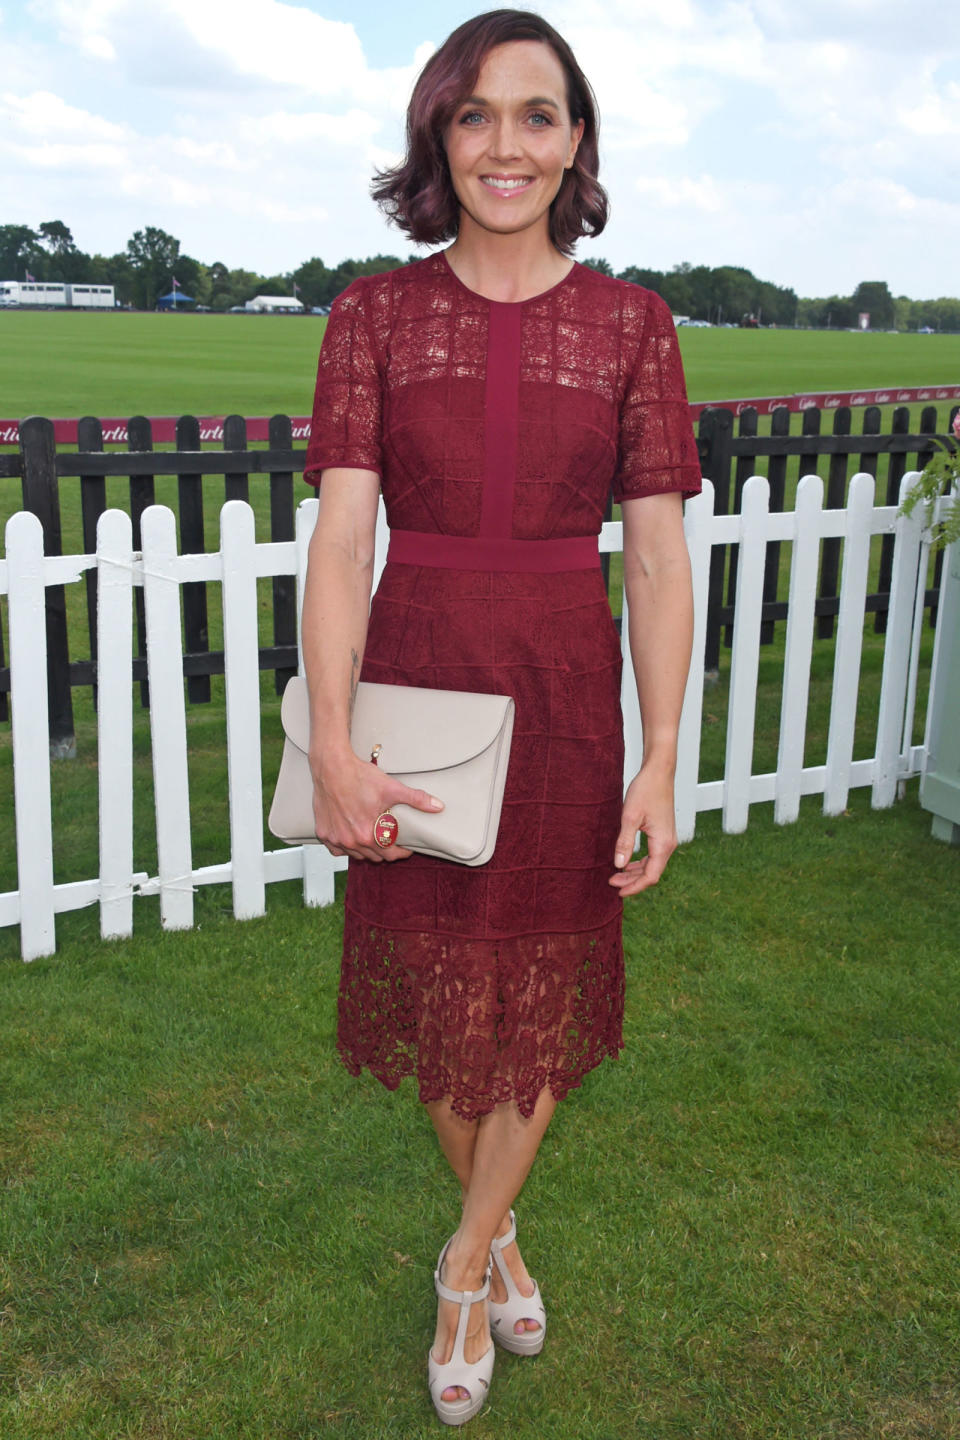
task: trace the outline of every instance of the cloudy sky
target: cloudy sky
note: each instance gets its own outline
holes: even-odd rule
[[[602,175],[614,203],[607,233],[579,249],[579,258],[604,255],[615,265],[738,264],[804,295],[849,293],[861,279],[886,279],[894,292],[921,298],[960,293],[960,39],[955,0],[925,0],[911,12],[892,0],[544,0],[535,7],[567,35],[597,92],[602,116]],[[282,274],[314,254],[332,264],[347,256],[410,252],[408,241],[383,223],[366,193],[372,168],[396,158],[411,80],[430,51],[478,6],[450,0],[111,0],[0,0],[0,224],[65,220],[82,249],[112,254],[145,224],[167,228],[198,259]]]

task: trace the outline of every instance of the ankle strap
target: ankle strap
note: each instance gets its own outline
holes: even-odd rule
[[[507,1232],[503,1236],[495,1237],[492,1243],[492,1249],[499,1251],[515,1241],[516,1239],[516,1226],[515,1215],[511,1208],[510,1213],[510,1226]]]
[[[453,1290],[442,1281],[441,1273],[449,1245],[449,1240],[440,1255],[434,1274],[435,1287],[437,1295],[442,1298],[462,1306],[468,1306],[481,1300],[486,1299],[489,1293],[492,1271],[492,1261],[488,1259],[485,1275],[482,1284],[477,1291],[461,1291]]]

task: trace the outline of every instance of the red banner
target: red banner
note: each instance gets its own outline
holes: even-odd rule
[[[701,402],[690,404],[691,417],[697,418],[707,409],[727,408],[738,415],[748,408],[755,408],[759,414],[771,414],[775,408],[784,407],[795,413],[812,408],[835,409],[841,406],[861,407],[865,406],[960,400],[960,385],[941,386],[910,388],[891,387],[845,392],[802,393],[785,396]],[[150,420],[153,442],[157,444],[175,443],[176,417],[155,417]],[[104,444],[127,443],[127,419],[102,419],[101,423]],[[201,417],[199,422],[201,442],[222,443],[224,417]],[[55,440],[58,445],[76,446],[78,421],[74,419],[53,420]],[[261,443],[268,441],[268,418],[259,417],[246,420],[248,442]],[[0,420],[0,445],[17,445],[19,431],[17,420]],[[310,433],[310,417],[295,417],[291,420],[293,440],[306,442]]]

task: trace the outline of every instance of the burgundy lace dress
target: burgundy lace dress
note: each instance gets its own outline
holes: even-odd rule
[[[623,778],[620,642],[610,614],[594,542],[559,543],[598,534],[611,485],[617,500],[663,491],[697,492],[700,479],[675,331],[669,309],[656,294],[578,266],[540,297],[514,304],[492,302],[465,288],[439,253],[409,267],[354,282],[333,307],[322,348],[305,478],[316,484],[324,467],[355,467],[378,472],[392,533],[390,557],[372,604],[361,678],[369,681],[510,694],[516,699],[516,721],[498,844],[492,860],[477,869],[419,856],[395,863],[349,862],[337,1045],[350,1072],[366,1067],[389,1088],[415,1073],[422,1101],[446,1098],[468,1120],[512,1099],[527,1116],[544,1086],[559,1100],[595,1065],[621,1048],[624,987],[620,896],[608,883],[621,813]]]

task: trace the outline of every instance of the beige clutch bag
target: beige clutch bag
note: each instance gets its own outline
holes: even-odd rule
[[[512,697],[361,682],[358,686],[351,729],[351,745],[357,756],[368,761],[378,745],[380,767],[409,787],[423,789],[445,802],[440,813],[422,812],[401,804],[390,807],[399,827],[396,843],[419,853],[474,866],[484,864],[495,852],[516,706]],[[287,683],[280,712],[285,738],[279,776],[267,824],[272,834],[290,844],[318,843],[314,828],[312,779],[308,766],[309,714],[306,681],[297,675]]]

